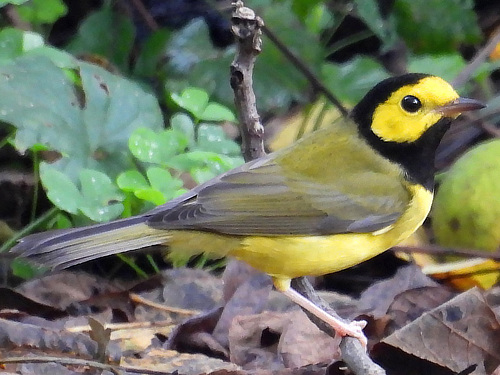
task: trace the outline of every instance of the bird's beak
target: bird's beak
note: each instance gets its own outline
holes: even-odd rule
[[[464,98],[459,98],[454,100],[442,106],[436,108],[436,111],[442,114],[447,117],[455,117],[464,112],[476,110],[486,107],[483,103],[474,99]]]

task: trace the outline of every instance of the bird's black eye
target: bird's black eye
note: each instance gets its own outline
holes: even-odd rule
[[[417,112],[422,106],[421,102],[420,101],[417,97],[411,95],[407,95],[402,99],[401,104],[402,108],[406,111],[412,113]]]

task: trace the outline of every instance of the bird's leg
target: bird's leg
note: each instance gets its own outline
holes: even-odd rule
[[[365,349],[367,345],[367,339],[363,332],[363,328],[367,325],[366,321],[353,321],[349,323],[345,322],[340,319],[329,314],[305,297],[289,286],[286,290],[279,290],[298,305],[329,325],[341,336],[349,336],[357,338]]]

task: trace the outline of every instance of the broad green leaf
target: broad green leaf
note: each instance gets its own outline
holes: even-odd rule
[[[117,178],[117,184],[120,189],[127,192],[134,192],[135,190],[142,189],[150,187],[149,186],[148,182],[140,172],[136,170],[129,170],[121,173]]]
[[[451,54],[433,55],[420,55],[414,56],[409,60],[408,71],[426,73],[436,75],[446,80],[451,82],[466,65],[466,63],[462,56],[458,53],[449,53]]]
[[[208,167],[200,167],[196,168],[191,169],[191,175],[193,179],[193,180],[199,184],[206,182],[220,174],[213,170],[212,168]]]
[[[22,19],[33,24],[52,24],[67,13],[68,9],[62,0],[31,0],[17,8],[17,10]]]
[[[221,127],[217,125],[205,124],[201,124],[198,128],[198,133],[197,148],[204,151],[208,151],[228,155],[239,155],[241,152],[240,146],[233,141],[227,138],[227,135]]]
[[[45,45],[43,39],[39,34],[32,32],[11,28],[5,28],[0,31],[0,63],[7,62],[21,55],[28,50]]]
[[[95,54],[105,57],[117,66],[123,71],[128,71],[130,53],[132,48],[135,36],[135,29],[130,18],[115,11],[109,5],[105,5],[99,10],[88,16],[81,24],[76,35],[66,48],[70,52],[76,55],[81,54]]]
[[[382,41],[387,45],[395,42],[397,38],[397,35],[393,26],[393,23],[383,18],[379,10],[379,3],[375,0],[355,0],[356,7],[358,15],[373,33]]]
[[[193,87],[185,88],[181,94],[181,95],[174,93],[171,94],[171,99],[179,106],[192,114],[196,119],[200,119],[209,102],[209,95],[205,90]]]
[[[141,51],[134,66],[134,73],[139,76],[144,77],[153,77],[157,75],[159,70],[159,64],[165,53],[166,45],[171,33],[165,29],[160,29],[151,34],[141,48]]]
[[[146,188],[142,189],[139,189],[134,192],[135,196],[140,199],[143,200],[150,202],[158,206],[167,202],[167,200],[164,194],[160,191],[156,189],[152,188]]]
[[[336,96],[341,100],[353,105],[359,101],[375,84],[388,77],[388,75],[380,64],[372,58],[366,57],[357,57],[346,63],[342,64],[324,63],[322,71],[322,80],[331,91]]]
[[[168,162],[169,159],[176,154],[185,150],[188,144],[188,140],[186,136],[179,131],[171,129],[159,132],[155,132],[150,129],[144,128],[139,128],[131,136],[129,140],[129,149],[135,157],[144,162],[155,163],[161,164]]]
[[[189,147],[193,147],[195,143],[195,126],[193,121],[190,116],[183,113],[176,113],[171,117],[170,121],[170,125],[172,129],[180,132],[184,134],[188,140]]]
[[[12,270],[12,274],[23,279],[28,280],[32,279],[39,275],[44,274],[45,270],[35,266],[27,261],[23,259],[19,258],[14,258],[10,264],[11,270]]]
[[[52,203],[57,207],[72,214],[76,214],[83,201],[82,195],[75,184],[63,173],[53,167],[53,165],[45,163],[40,163],[40,176],[42,184],[47,192],[47,196]]]
[[[123,210],[123,206],[121,202],[124,198],[123,194],[118,190],[116,186],[106,174],[95,170],[85,169],[80,172],[80,178],[83,200],[79,208],[85,215],[94,221],[99,222],[106,222],[116,218],[120,215]]]
[[[157,167],[152,167],[147,169],[146,173],[150,182],[151,186],[156,189],[165,193],[169,192],[172,190],[176,190],[182,187],[183,183],[181,179],[174,179],[169,172],[165,169]]]
[[[319,34],[330,25],[333,23],[333,15],[329,9],[326,3],[320,2],[311,8],[309,12],[303,22],[309,31],[315,34]]]
[[[0,0],[0,7],[2,7],[8,4],[19,5],[23,4],[31,0]]]
[[[131,166],[131,158],[127,150],[128,140],[132,132],[139,127],[147,127],[157,130],[161,129],[163,121],[158,104],[154,96],[145,92],[136,84],[114,75],[101,68],[79,61],[78,77],[81,81],[82,96],[78,96],[72,82],[64,72],[47,59],[39,56],[26,56],[15,59],[11,64],[0,66],[0,119],[15,126],[17,131],[14,143],[17,149],[22,152],[36,144],[40,143],[64,156],[51,166],[63,172],[76,182],[82,168],[98,169],[112,177]]]
[[[243,164],[243,158],[240,156],[236,157],[232,157],[212,152],[196,150],[177,155],[170,160],[168,164],[172,168],[183,171],[194,171],[192,170],[208,167],[214,173],[213,176],[215,176],[234,168],[239,165]],[[199,183],[202,181],[196,181]]]
[[[394,4],[394,13],[399,34],[413,50],[419,53],[442,53],[456,51],[461,44],[472,44],[481,40],[481,33],[474,10],[474,0],[427,0],[424,5],[421,1],[407,0],[396,0]]]
[[[41,35],[37,33],[11,28],[5,28],[0,31],[0,64],[10,63],[15,58],[26,55],[46,56],[55,63],[58,67],[75,68],[76,66],[76,59],[69,54],[59,49],[46,45]]]
[[[222,121],[236,121],[236,118],[233,112],[227,107],[223,105],[216,103],[209,103],[199,117],[200,120],[205,121],[213,121],[217,122]]]

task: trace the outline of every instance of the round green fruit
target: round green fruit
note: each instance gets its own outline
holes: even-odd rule
[[[469,151],[460,158],[456,162],[445,175],[436,195],[433,208],[432,219],[432,226],[438,243],[444,246],[483,249],[489,251],[495,251],[500,245],[500,138],[480,144]]]

